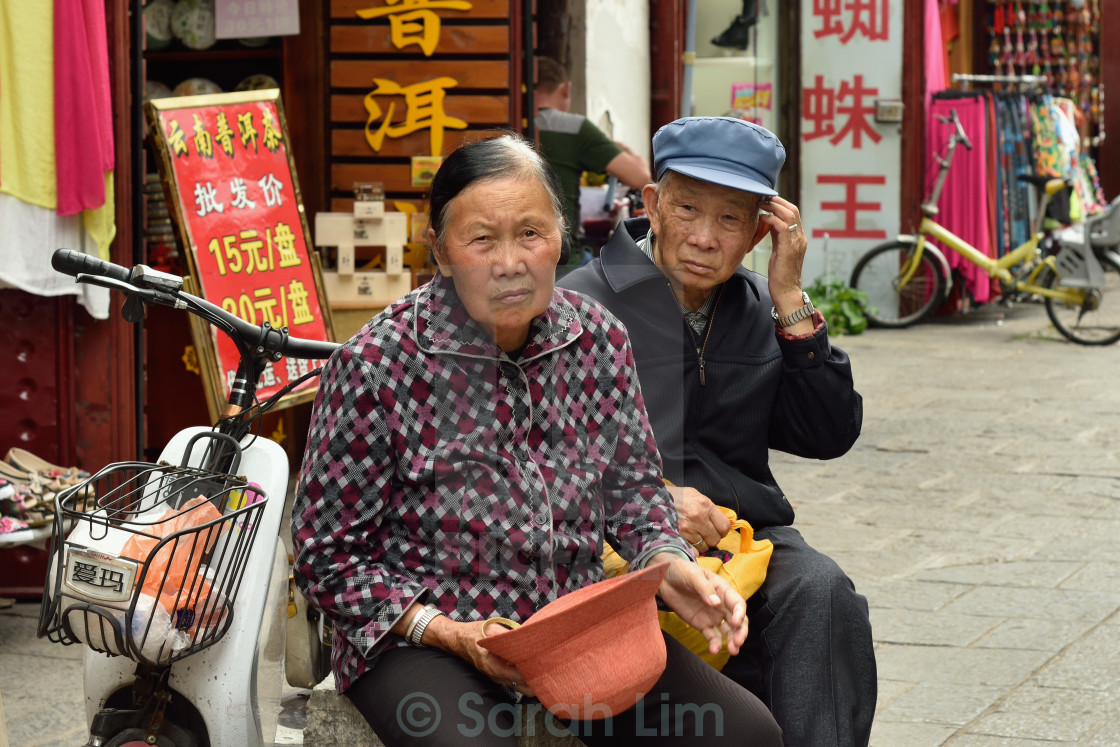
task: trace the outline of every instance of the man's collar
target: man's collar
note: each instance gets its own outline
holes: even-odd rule
[[[421,289],[417,298],[414,333],[417,344],[424,352],[438,354],[445,353],[500,360],[505,354],[482,327],[470,317],[455,291],[453,281],[437,272],[436,277]],[[583,331],[575,308],[560,291],[554,289],[552,301],[547,310],[532,320],[528,339],[519,357],[519,361],[525,361],[565,346],[576,340]]]
[[[604,275],[613,292],[621,292],[643,282],[659,279],[665,282],[667,278],[657,265],[637,246],[637,240],[643,238],[650,229],[649,218],[633,218],[625,221],[616,231],[615,237],[601,250],[600,255]],[[735,271],[732,277],[741,277],[748,285],[752,285],[748,271],[740,265]]]
[[[637,245],[636,241],[646,235],[650,228],[649,220],[645,218],[628,219],[615,231],[621,231],[605,245],[600,253],[604,276],[614,292],[621,292],[639,283],[656,279],[666,280],[663,273]]]

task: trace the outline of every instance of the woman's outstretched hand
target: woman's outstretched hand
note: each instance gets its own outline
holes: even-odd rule
[[[748,628],[745,600],[731,584],[713,572],[670,553],[651,557],[650,565],[667,561],[669,565],[658,592],[665,604],[685,622],[702,633],[709,640],[709,653],[717,654],[726,640],[728,650],[733,656],[738,653],[747,636]]]

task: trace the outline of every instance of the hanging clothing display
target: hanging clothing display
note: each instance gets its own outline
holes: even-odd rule
[[[927,132],[927,195],[938,172],[937,156],[943,155],[953,125],[941,122],[937,117],[948,117],[954,108],[962,125],[974,148],[970,151],[960,145],[955,151],[938,206],[938,222],[988,256],[993,256],[990,218],[988,145],[989,137],[988,108],[982,95],[963,96],[955,91],[953,96],[939,95],[932,101]],[[953,271],[963,279],[966,292],[979,305],[992,299],[992,282],[984,271],[953,252],[942,248]],[[977,185],[986,185],[978,190]]]
[[[114,149],[104,0],[55,0],[54,47],[55,51],[54,96],[54,142],[57,176],[57,212],[64,216],[102,207],[112,195],[111,184],[106,182],[114,167]]]
[[[108,318],[109,290],[80,284],[50,268],[50,258],[56,248],[78,249],[105,259],[115,234],[113,187],[113,149],[104,5],[97,0],[57,0],[53,2],[0,2],[0,287],[8,286],[41,296],[75,295],[94,318]]]
[[[988,65],[996,75],[1041,75],[1045,80],[1045,87],[1053,94],[1069,99],[1085,120],[1084,135],[1096,144],[1103,136],[1103,90],[1100,79],[1101,0],[1044,0],[1040,2],[1017,0],[987,0],[985,23],[988,39]]]
[[[50,3],[32,2],[2,2],[0,6],[0,190],[31,204],[52,209],[57,207],[54,144],[53,66],[51,58],[53,48],[52,11]]]
[[[40,296],[76,295],[78,301],[94,319],[108,319],[110,309],[110,290],[93,285],[76,283],[73,277],[54,271],[49,262],[50,255],[42,247],[69,248],[96,255],[97,251],[88,232],[84,230],[81,215],[60,216],[53,210],[28,203],[6,194],[0,193],[0,287],[6,285]]]
[[[1030,185],[1019,180],[1019,176],[1034,174],[1029,121],[1026,117],[1028,100],[1024,95],[1010,93],[998,93],[990,95],[996,120],[996,148],[997,156],[996,255],[1001,257],[1027,240],[1030,232],[1033,194]]]
[[[937,155],[943,156],[950,129],[937,119],[955,109],[973,145],[972,152],[958,146],[939,205],[938,222],[992,258],[1002,257],[1029,239],[1036,217],[1038,194],[1036,188],[1019,180],[1019,175],[1038,175],[1068,180],[1073,188],[1055,195],[1047,210],[1047,217],[1061,224],[1077,223],[1106,204],[1092,157],[1080,152],[1082,142],[1074,121],[1078,111],[1075,102],[1043,93],[956,91],[935,93],[927,128],[927,191],[938,170]],[[977,268],[948,251],[949,264],[963,281],[963,289],[973,302],[985,303],[998,297],[1000,286]]]
[[[932,95],[946,89],[949,81],[947,59],[942,36],[941,15],[938,0],[925,0],[925,19],[926,39],[924,47],[925,110],[929,111]]]

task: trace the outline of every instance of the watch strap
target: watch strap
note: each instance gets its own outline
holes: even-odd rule
[[[804,319],[810,318],[813,314],[815,310],[807,293],[802,291],[803,306],[786,316],[779,315],[775,306],[772,310],[772,315],[779,327],[786,328],[792,326]]]
[[[414,646],[421,646],[423,634],[427,626],[437,617],[444,614],[432,604],[427,604],[414,616],[406,632],[406,638],[409,643]]]

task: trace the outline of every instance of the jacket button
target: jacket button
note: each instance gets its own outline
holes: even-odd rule
[[[814,360],[815,358],[815,353],[813,352],[809,352],[808,355],[808,359],[810,360]]]
[[[549,518],[547,514],[543,511],[534,517],[534,521],[538,526],[542,527],[547,526],[549,522]]]

